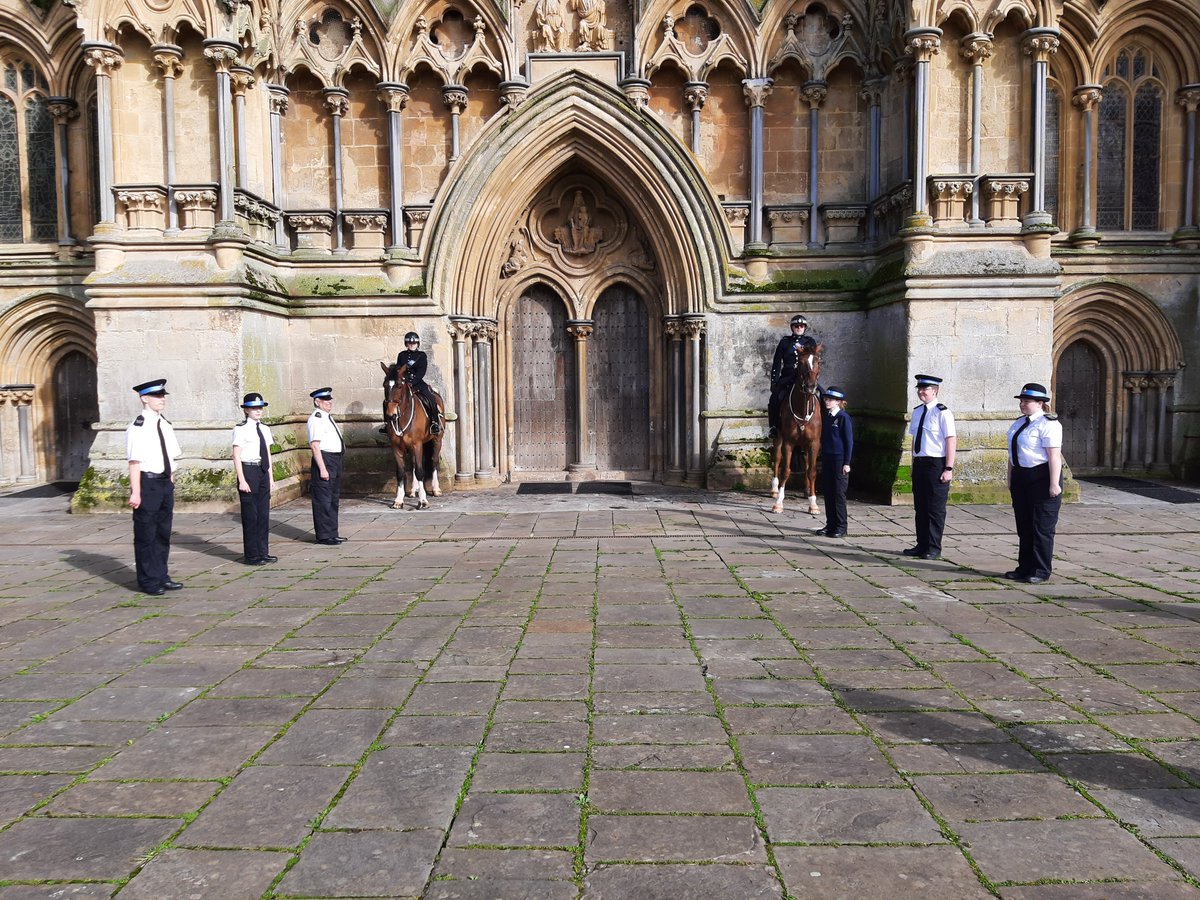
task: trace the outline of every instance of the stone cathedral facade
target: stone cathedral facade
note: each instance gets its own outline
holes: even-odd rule
[[[792,313],[804,311],[825,348],[822,379],[851,396],[860,443],[852,485],[867,495],[901,501],[909,490],[906,429],[915,372],[938,373],[960,426],[956,498],[1002,497],[1006,430],[1022,382],[1052,384],[1073,471],[1198,475],[1200,462],[1200,240],[1196,150],[1200,79],[1200,6],[1186,0],[0,0],[0,484],[81,479],[76,509],[121,503],[125,426],[136,410],[131,384],[165,375],[184,454],[180,499],[227,504],[234,495],[227,440],[244,391],[268,397],[282,483],[298,491],[308,470],[304,431],[309,389],[329,384],[348,438],[350,486],[383,493],[392,468],[380,434],[381,360],[393,360],[405,331],[418,330],[451,417],[442,461],[443,479],[462,489],[513,480],[637,478],[721,488],[761,485],[766,471],[765,406],[770,356]]]

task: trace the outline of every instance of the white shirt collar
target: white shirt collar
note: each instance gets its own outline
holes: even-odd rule
[[[1031,423],[1036,421],[1040,418],[1044,416],[1044,408],[1039,408],[1036,412],[1029,415],[1028,418]]]

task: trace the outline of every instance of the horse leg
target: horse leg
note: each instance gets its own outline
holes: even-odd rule
[[[820,512],[817,501],[816,494],[817,448],[810,444],[806,452],[806,483],[808,494],[810,515],[817,516]]]
[[[427,509],[429,505],[426,494],[424,482],[425,475],[424,468],[424,446],[413,447],[412,458],[412,465],[414,485],[414,490],[416,501],[416,509],[421,510]]]
[[[785,499],[787,481],[790,475],[792,446],[781,439],[780,465],[777,470],[778,486],[775,502],[771,510],[775,513],[782,513]]]
[[[406,476],[404,462],[403,448],[398,448],[394,443],[392,447],[396,471],[397,491],[392,504],[393,509],[404,509],[404,488]]]
[[[440,436],[425,446],[427,450],[426,466],[430,473],[430,494],[435,497],[440,497],[442,494],[438,478],[438,463],[440,455]]]

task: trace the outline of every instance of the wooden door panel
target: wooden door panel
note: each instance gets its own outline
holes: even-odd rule
[[[615,286],[606,290],[595,306],[593,317],[595,325],[588,355],[588,404],[590,424],[594,432],[597,466],[601,470],[637,471],[649,469],[649,415],[650,399],[648,319],[645,307],[639,296],[628,286]]]
[[[1103,424],[1103,366],[1098,353],[1084,341],[1075,341],[1060,355],[1056,375],[1055,408],[1062,419],[1064,428],[1063,454],[1068,464],[1077,469],[1097,468],[1102,465],[1101,431]]]
[[[518,301],[513,321],[512,344],[513,359],[514,455],[516,469],[545,471],[564,470],[572,456],[574,425],[574,392],[564,305],[552,291],[542,286],[534,286]]]

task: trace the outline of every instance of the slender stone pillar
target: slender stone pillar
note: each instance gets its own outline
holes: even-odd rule
[[[1183,226],[1176,232],[1175,239],[1192,242],[1200,239],[1200,229],[1197,225],[1196,205],[1197,131],[1197,109],[1200,104],[1200,84],[1186,84],[1178,90],[1177,102],[1185,108],[1186,115],[1185,130],[1184,208]]]
[[[386,107],[388,116],[389,186],[389,205],[391,231],[388,252],[407,250],[403,217],[403,120],[402,113],[408,102],[410,94],[408,86],[402,83],[382,82],[377,85],[379,99]]]
[[[1082,160],[1079,226],[1069,235],[1072,243],[1080,247],[1094,247],[1101,238],[1094,226],[1095,128],[1095,110],[1102,97],[1103,89],[1101,85],[1080,85],[1073,90],[1072,105],[1081,112],[1082,145],[1083,149]]]
[[[772,78],[743,79],[743,92],[750,110],[750,209],[747,238],[745,249],[765,249],[763,238],[764,169],[764,105],[773,85]]]
[[[231,69],[230,79],[234,108],[234,150],[236,186],[244,190],[248,188],[249,181],[247,171],[248,143],[246,131],[246,116],[245,103],[247,91],[255,85],[255,79],[250,68],[243,66],[236,66]]]
[[[94,69],[97,95],[97,105],[98,183],[96,189],[99,194],[100,221],[96,231],[116,229],[115,199],[113,195],[114,173],[114,155],[112,121],[112,73],[121,65],[123,58],[118,48],[107,43],[85,42],[82,46],[87,64]]]
[[[1125,373],[1123,383],[1124,389],[1130,393],[1125,462],[1125,469],[1135,469],[1144,467],[1143,454],[1145,429],[1144,420],[1144,391],[1149,385],[1144,373]]]
[[[71,233],[71,218],[69,156],[69,122],[79,116],[78,105],[73,99],[65,97],[54,97],[49,100],[48,109],[56,124],[56,140],[55,144],[58,194],[57,199],[58,230],[59,234],[58,243],[61,249],[71,247],[77,244]]]
[[[913,179],[912,164],[913,103],[915,73],[915,64],[912,57],[906,56],[897,60],[893,67],[893,76],[898,89],[902,90],[902,110],[901,177],[904,181]]]
[[[1034,61],[1032,88],[1032,167],[1034,176],[1031,202],[1032,210],[1022,219],[1025,228],[1040,229],[1050,228],[1053,223],[1045,208],[1045,140],[1047,80],[1049,56],[1058,50],[1059,42],[1059,30],[1051,28],[1032,28],[1023,34],[1022,49]]]
[[[809,217],[809,245],[814,248],[818,246],[818,227],[820,217],[818,213],[819,199],[818,181],[820,140],[819,132],[820,126],[819,115],[820,107],[828,95],[828,84],[823,81],[809,81],[802,87],[802,95],[809,104],[809,154],[810,158],[809,175],[810,212]]]
[[[684,368],[683,339],[684,330],[682,321],[676,317],[667,317],[664,321],[664,332],[669,340],[667,355],[667,383],[668,427],[667,431],[668,451],[668,463],[667,474],[674,479],[681,479],[684,472],[681,427],[681,420],[683,412],[683,372]]]
[[[455,162],[460,157],[460,118],[468,103],[468,92],[466,87],[461,85],[445,85],[442,89],[442,97],[444,105],[450,110],[452,130],[451,152],[449,162]]]
[[[577,412],[576,421],[576,461],[570,463],[568,468],[573,471],[594,470],[596,466],[595,448],[589,420],[587,398],[587,341],[594,331],[594,322],[590,320],[570,320],[567,324],[567,331],[575,338],[576,394],[575,400]]]
[[[867,174],[866,199],[869,206],[879,198],[881,187],[882,166],[881,129],[881,112],[880,108],[882,91],[881,82],[877,79],[869,79],[860,87],[858,97],[868,103],[868,121],[867,144],[868,168]],[[866,228],[866,235],[868,242],[874,240],[877,233],[877,222],[872,210],[868,209]]]
[[[687,367],[689,379],[687,402],[688,415],[686,426],[686,434],[688,453],[687,473],[689,479],[699,482],[703,480],[702,444],[703,436],[701,417],[703,410],[703,370],[702,339],[706,331],[706,320],[703,314],[688,314],[683,317],[683,328],[689,340],[688,363]]]
[[[175,79],[182,73],[182,48],[172,44],[156,44],[151,49],[154,64],[162,71],[163,81],[162,95],[163,105],[162,112],[164,143],[164,178],[168,193],[166,234],[171,235],[179,232],[179,212],[178,203],[174,195],[174,186],[176,182],[176,146],[174,92]]]
[[[467,363],[467,344],[474,329],[472,318],[464,316],[450,316],[449,321],[449,332],[454,344],[454,410],[457,417],[455,427],[456,469],[455,482],[473,482],[475,467],[475,443],[472,417],[469,413],[468,384],[471,375]]]
[[[475,473],[477,479],[489,479],[496,475],[496,466],[494,436],[495,428],[495,415],[493,401],[493,346],[498,333],[498,324],[494,319],[475,320],[475,399],[476,421],[475,431],[477,448]]]
[[[219,188],[217,228],[236,229],[235,218],[234,193],[235,176],[233,165],[232,132],[232,102],[230,72],[238,57],[239,45],[219,40],[205,40],[204,45],[204,54],[212,63],[216,72],[217,94],[217,127]]]
[[[942,31],[936,28],[915,28],[905,33],[905,51],[913,57],[915,64],[913,99],[913,118],[915,127],[913,185],[913,212],[906,222],[904,227],[929,227],[933,223],[928,211],[928,173],[929,117],[928,111],[929,71],[932,56],[940,50]]]
[[[694,155],[699,156],[701,149],[701,111],[707,99],[709,90],[707,82],[688,82],[685,87],[683,97],[691,112],[691,148]]]
[[[272,187],[274,204],[282,210],[286,208],[284,193],[282,167],[282,118],[287,112],[290,92],[284,85],[268,84],[269,95]],[[289,246],[282,214],[275,223],[275,242],[280,248]]]
[[[17,411],[19,451],[19,474],[16,480],[20,483],[36,481],[36,467],[34,459],[33,443],[30,412],[34,396],[34,385],[10,385],[10,398]]]
[[[334,183],[334,235],[333,252],[338,253],[347,252],[344,243],[343,212],[344,205],[343,196],[342,143],[341,127],[342,119],[348,109],[348,92],[342,88],[326,88],[322,91],[325,105],[331,116],[332,140],[332,156]]]
[[[1168,472],[1170,468],[1170,445],[1168,401],[1168,394],[1175,381],[1175,373],[1169,372],[1157,372],[1152,375],[1152,380],[1157,390],[1158,400],[1156,412],[1157,418],[1156,436],[1157,438],[1156,451],[1153,456],[1152,467],[1159,472]]]
[[[981,148],[982,124],[982,102],[984,82],[984,62],[993,55],[993,34],[984,32],[973,32],[962,39],[960,46],[960,55],[973,64],[972,77],[971,156],[970,165],[973,178],[973,188],[971,196],[971,207],[968,223],[971,228],[983,227],[985,223],[980,216],[980,187],[979,180],[982,173]]]

